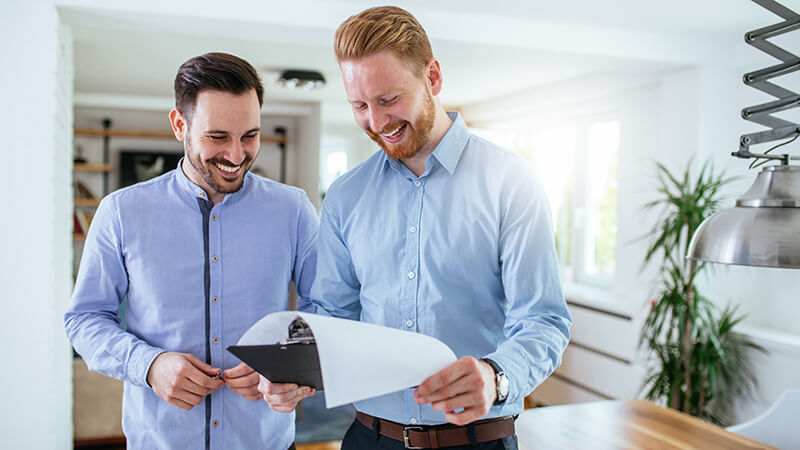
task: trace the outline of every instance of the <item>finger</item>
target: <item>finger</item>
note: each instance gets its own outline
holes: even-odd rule
[[[429,396],[443,387],[448,385],[454,382],[460,378],[468,371],[470,366],[472,365],[468,359],[470,357],[464,357],[446,367],[446,368],[429,377],[415,390],[414,394],[418,404],[422,404],[430,402]]]
[[[484,385],[479,375],[475,374],[468,374],[451,383],[433,392],[423,398],[429,403],[433,404],[454,398],[454,397],[466,394],[474,394],[477,399],[484,390]]]
[[[244,363],[240,363],[240,364],[232,368],[226,370],[222,372],[223,377],[227,379],[230,378],[235,378],[248,375],[254,372],[248,365]]]
[[[240,388],[251,387],[256,388],[259,384],[259,378],[257,373],[253,371],[253,373],[243,376],[236,378],[231,378],[225,377],[224,381],[227,386],[232,389],[236,388]]]
[[[252,400],[258,400],[262,398],[262,397],[258,390],[254,387],[250,388],[232,389],[232,391],[247,399]]]
[[[184,389],[177,387],[172,387],[168,393],[168,401],[180,401],[188,404],[192,406],[192,407],[200,403],[206,395],[198,395],[194,393]]]
[[[292,408],[302,399],[314,395],[315,390],[309,387],[301,387],[292,391],[278,394],[269,395],[265,396],[269,404],[284,405],[291,406]]]
[[[252,401],[260,401],[262,398],[261,394],[257,391],[254,392],[256,393],[250,393],[246,394],[244,393],[240,393],[241,396],[246,399]]]
[[[457,413],[451,412],[445,414],[445,419],[450,423],[460,426],[466,425],[470,423],[483,417],[488,412],[476,407],[468,408],[464,410]]]
[[[191,366],[185,369],[182,374],[186,379],[195,384],[212,392],[224,384],[223,380],[213,378],[207,374],[207,372],[202,371],[192,364]]]
[[[311,396],[316,393],[315,389],[307,387],[304,387],[297,390],[296,393],[290,394],[283,394],[275,396],[265,396],[265,399],[270,406],[270,408],[278,412],[290,412],[294,410],[299,402],[303,399]]]
[[[282,383],[269,383],[266,388],[267,389],[263,392],[267,395],[278,395],[298,390],[299,386],[296,384],[290,383],[286,384]]]
[[[167,402],[181,409],[188,411],[192,409],[197,404],[190,404],[181,400],[177,399],[171,399]]]
[[[186,379],[189,382],[201,388],[206,389],[206,394],[210,393],[214,391],[220,387],[224,385],[224,381],[219,379],[212,378],[205,375],[204,373],[198,371],[194,373],[187,374]]]
[[[431,403],[431,406],[434,410],[442,412],[452,412],[464,408],[481,407],[489,404],[480,394],[480,392],[471,391],[454,397]],[[488,412],[488,406],[486,408]]]
[[[215,368],[198,359],[198,358],[193,355],[189,354],[183,354],[187,361],[188,361],[195,367],[204,373],[208,376],[214,376],[220,372],[220,368]]]
[[[187,379],[182,380],[184,381],[176,383],[176,388],[184,390],[192,394],[197,396],[204,397],[214,391],[213,389],[206,388],[195,383]]]

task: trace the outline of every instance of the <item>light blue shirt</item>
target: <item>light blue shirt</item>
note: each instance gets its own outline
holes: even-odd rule
[[[130,449],[287,449],[294,439],[294,414],[274,413],[264,401],[249,401],[223,386],[188,412],[164,402],[147,384],[147,373],[154,358],[163,351],[185,352],[224,370],[235,366],[241,362],[227,351],[256,320],[269,313],[287,309],[289,285],[293,280],[301,297],[299,307],[305,309],[316,266],[317,214],[303,191],[248,173],[242,188],[212,207],[204,191],[186,177],[180,167],[155,179],[113,192],[100,203],[88,234],[72,299],[64,319],[68,337],[90,369],[124,381],[123,426]],[[127,331],[120,328],[119,307],[127,295]]]
[[[318,253],[318,269],[311,296],[319,312],[429,335],[443,341],[459,356],[490,357],[504,370],[510,381],[510,394],[504,405],[492,407],[487,418],[521,413],[525,397],[557,368],[569,339],[570,318],[562,290],[547,199],[531,167],[520,157],[472,134],[457,113],[447,113],[454,123],[426,162],[426,171],[419,177],[380,151],[332,183],[323,204]],[[403,424],[444,424],[444,414],[414,403],[413,388],[354,404],[357,410]]]

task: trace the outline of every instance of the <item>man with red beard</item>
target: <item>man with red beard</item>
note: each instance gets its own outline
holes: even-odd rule
[[[522,411],[524,398],[558,366],[569,339],[570,318],[561,288],[549,208],[543,190],[529,165],[518,156],[472,134],[458,113],[444,111],[437,97],[443,85],[442,71],[424,30],[412,15],[397,7],[377,7],[349,18],[337,29],[334,47],[356,123],[383,149],[334,182],[328,190],[323,206],[318,253],[319,263],[311,299],[319,312],[433,336],[447,344],[461,359],[425,380],[419,387],[355,403],[357,417],[344,438],[342,449],[466,447],[516,449],[513,417]],[[311,389],[290,384],[272,384],[263,377],[258,390],[276,411],[292,411],[298,400],[314,393]]]
[[[276,413],[260,400],[258,374],[227,351],[260,316],[288,309],[289,283],[294,282],[300,297],[298,307],[306,309],[316,266],[317,214],[303,191],[248,173],[259,152],[263,87],[253,66],[230,54],[210,53],[190,59],[181,66],[175,80],[176,107],[168,114],[175,135],[184,145],[184,157],[176,169],[154,179],[115,191],[101,201],[87,237],[73,296],[64,320],[68,337],[90,369],[124,381],[123,426],[129,449],[287,449],[294,444],[294,416]],[[125,298],[127,329],[120,328],[119,310]]]

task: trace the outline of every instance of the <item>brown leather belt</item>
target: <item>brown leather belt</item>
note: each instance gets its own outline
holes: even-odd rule
[[[378,430],[381,435],[403,442],[408,449],[424,449],[429,448],[433,449],[452,446],[467,445],[471,444],[469,427],[474,427],[474,438],[477,443],[493,441],[515,434],[514,418],[510,416],[481,420],[466,426],[459,426],[447,424],[432,426],[421,426],[405,425],[378,418]],[[370,429],[373,429],[373,416],[358,411],[355,418],[362,424]]]

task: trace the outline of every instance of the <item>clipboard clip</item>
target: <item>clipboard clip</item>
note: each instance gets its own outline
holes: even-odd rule
[[[288,338],[281,339],[279,342],[280,345],[301,344],[316,344],[315,339],[311,330],[307,323],[302,318],[298,317],[290,323],[288,330]]]

